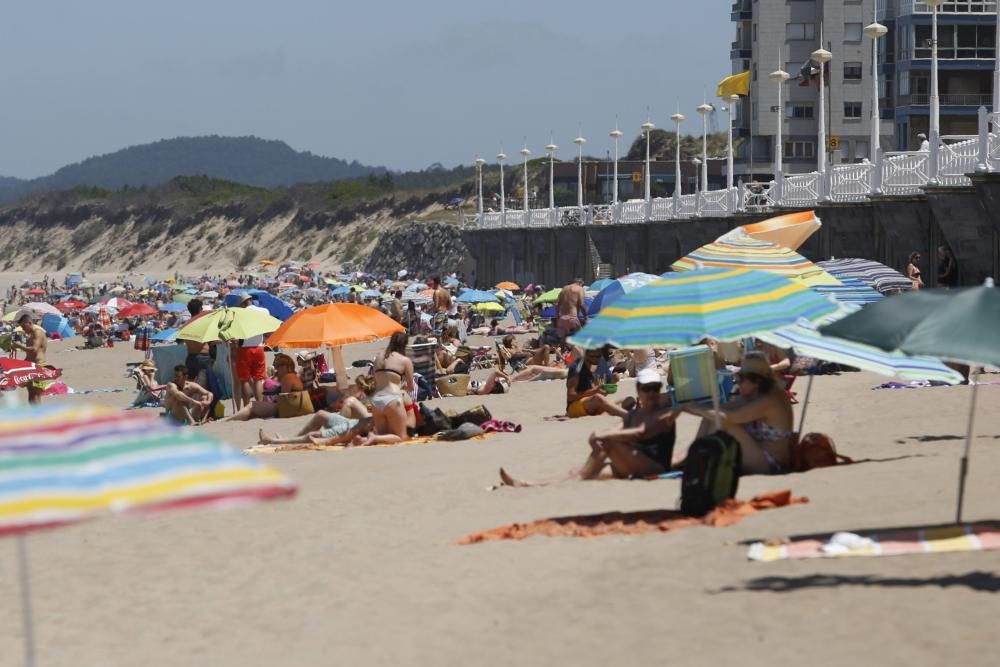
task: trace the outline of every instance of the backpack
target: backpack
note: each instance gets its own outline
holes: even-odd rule
[[[792,450],[792,469],[797,472],[802,472],[817,468],[833,466],[839,463],[852,463],[853,459],[837,453],[833,441],[829,436],[819,433],[808,433],[799,440]]]
[[[739,443],[729,434],[723,431],[719,431],[713,434],[697,439],[690,447],[683,466],[680,509],[684,515],[702,517],[725,500],[735,498],[742,461]]]

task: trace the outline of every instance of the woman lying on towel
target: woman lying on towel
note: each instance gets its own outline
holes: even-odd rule
[[[273,361],[274,376],[281,386],[280,390],[282,395],[308,398],[308,393],[304,391],[302,382],[296,370],[295,362],[289,355],[282,353],[277,353]],[[279,403],[266,400],[262,401],[254,401],[231,416],[225,417],[218,421],[245,421],[256,418],[267,419],[279,416]]]
[[[703,418],[698,435],[702,436],[714,431],[716,417],[720,421],[722,429],[732,435],[740,443],[742,458],[742,473],[747,474],[780,474],[788,471],[791,460],[791,449],[795,438],[793,409],[786,393],[777,383],[768,358],[761,352],[751,352],[744,356],[741,367],[735,379],[740,393],[739,397],[723,405],[717,413],[712,407],[690,406],[683,410]]]
[[[675,418],[678,411],[671,409],[669,395],[661,393],[664,381],[656,369],[645,369],[639,372],[637,386],[638,400],[636,405],[623,416],[620,426],[602,433],[591,433],[589,440],[591,451],[583,466],[560,481],[596,479],[609,466],[614,478],[645,477],[659,475],[670,470],[675,440]],[[520,487],[543,485],[550,482],[532,483],[515,480],[501,467],[500,476],[504,485]]]

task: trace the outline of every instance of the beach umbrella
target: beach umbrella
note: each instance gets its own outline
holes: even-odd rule
[[[800,317],[812,322],[839,311],[834,302],[799,283],[770,272],[739,269],[701,269],[693,271],[670,274],[624,295],[605,308],[569,340],[589,350],[608,344],[628,349],[675,345],[688,346],[708,337],[723,341],[734,340],[795,323]]]
[[[842,276],[838,278],[842,285],[816,285],[812,287],[816,292],[833,297],[837,301],[843,303],[850,303],[863,305],[881,300],[884,296],[860,280],[855,278]]]
[[[158,310],[147,304],[139,303],[124,308],[119,311],[117,316],[120,318],[137,317],[143,317],[156,315]]]
[[[81,310],[87,307],[88,304],[77,299],[69,299],[71,300],[62,301],[56,304],[56,308],[62,311]]]
[[[338,296],[348,294],[353,290],[348,286],[344,285],[336,288],[330,291],[331,296]]]
[[[150,339],[155,342],[173,342],[176,338],[179,328],[169,328],[156,333]]]
[[[504,306],[497,302],[493,301],[494,302],[480,302],[476,303],[471,306],[472,309],[482,313],[486,313],[497,314],[502,313],[506,310]]]
[[[737,227],[716,240],[722,241],[748,237],[760,241],[767,241],[790,249],[796,250],[823,225],[813,211],[804,211],[772,217],[759,222]]]
[[[457,298],[457,303],[469,303],[498,302],[499,299],[495,293],[482,290],[470,290],[463,291]]]
[[[299,311],[283,323],[267,340],[267,346],[274,348],[316,348],[324,345],[334,347],[352,343],[373,341],[405,330],[401,325],[376,309],[361,304],[335,303],[317,306]]]
[[[24,304],[21,308],[21,310],[26,310],[31,311],[41,317],[42,315],[50,313],[56,315],[61,316],[60,310],[56,307],[50,304],[43,302],[31,302]]]
[[[105,304],[98,305],[97,319],[97,323],[106,330],[111,328],[111,320],[108,312],[108,308]]]
[[[259,259],[258,264],[265,267],[271,266],[275,263],[273,261],[264,259],[266,260],[260,260]]]
[[[750,237],[732,240],[718,241],[703,246],[673,263],[671,267],[674,271],[684,271],[699,268],[738,268],[762,270],[779,274],[788,278],[796,279],[809,286],[820,285],[839,285],[839,281],[821,268],[795,251],[769,242],[755,240]]]
[[[224,307],[191,319],[177,334],[178,339],[204,343],[216,341],[243,340],[275,331],[280,327],[281,321],[266,312],[252,309]]]
[[[543,304],[556,302],[563,288],[554,288],[544,293],[534,300],[534,303]]]
[[[596,281],[587,287],[587,291],[599,292],[606,287],[614,282],[614,279],[608,278],[603,278]]]
[[[125,292],[126,291],[124,287],[120,286],[113,286],[109,291],[109,293],[114,294],[121,294]]]
[[[6,410],[0,423],[0,535],[15,535],[22,607],[26,664],[33,665],[35,651],[29,587],[30,579],[26,532],[70,524],[110,514],[197,508],[228,508],[295,495],[296,486],[290,479],[201,430],[175,427],[153,415],[93,405],[63,406],[56,405]]]
[[[106,297],[99,300],[99,303],[103,304],[109,308],[118,311],[129,306],[133,305],[133,303],[126,299],[118,297]]]
[[[405,291],[412,292],[419,292],[428,289],[428,285],[424,283],[420,282],[415,282],[408,285]]]
[[[513,291],[517,291],[520,290],[520,286],[516,283],[511,281],[504,281],[494,285],[498,289]]]
[[[248,293],[253,296],[258,305],[268,311],[271,315],[279,320],[284,321],[288,319],[293,313],[292,307],[286,302],[264,290],[248,289],[250,290],[241,290],[230,294],[225,297],[224,305],[231,307],[239,305],[239,301],[243,294]]]
[[[211,299],[215,299],[219,297],[219,293],[214,290],[208,290],[200,294],[201,297]]]
[[[61,376],[61,370],[50,366],[39,366],[32,362],[8,357],[0,357],[0,389],[7,389],[13,387],[20,387],[33,382],[53,380]]]
[[[659,276],[643,273],[632,273],[612,281],[599,292],[588,307],[587,311],[590,316],[595,315],[625,294],[659,279]]]
[[[365,290],[361,293],[360,297],[367,299],[375,298],[376,299],[381,298],[382,294],[379,290],[368,289],[370,290]]]
[[[184,303],[176,302],[170,302],[172,303],[167,303],[160,306],[158,310],[165,312],[186,312],[187,308]]]
[[[182,293],[180,294],[175,294],[173,297],[174,302],[182,304],[186,304],[193,300],[195,297],[191,295]]]
[[[28,290],[25,294],[32,296],[43,296],[47,293],[44,289],[36,287]]]
[[[849,278],[857,279],[879,292],[883,294],[891,294],[902,291],[908,291],[912,289],[912,281],[901,273],[881,263],[871,260],[855,258],[844,258],[821,261],[816,264],[838,279]]]
[[[986,365],[1000,366],[1000,292],[994,286],[992,279],[987,279],[983,286],[947,290],[943,289],[915,290],[881,301],[820,329],[822,334],[869,345],[885,350],[893,350],[912,355],[924,355],[975,366]],[[956,521],[960,523],[973,429],[978,383],[974,380],[966,440],[960,468]]]
[[[450,277],[443,281],[443,284],[447,287],[456,287],[460,285],[460,281],[456,278]]]

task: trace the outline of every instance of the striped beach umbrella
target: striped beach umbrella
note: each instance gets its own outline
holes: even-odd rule
[[[812,288],[819,293],[831,296],[839,302],[863,305],[876,302],[884,298],[882,294],[869,286],[857,278],[841,276],[837,278],[842,285],[817,285]]]
[[[739,268],[763,270],[798,280],[809,286],[822,285],[839,286],[839,281],[814,263],[793,250],[776,244],[747,237],[728,240],[719,240],[701,247],[675,262],[671,267],[676,271],[684,271],[699,268]]]
[[[570,341],[585,348],[594,348],[609,344],[624,348],[694,344],[707,336],[724,341],[737,339],[789,325],[802,318],[812,322],[838,312],[839,308],[833,301],[796,281],[765,271],[713,268],[669,274],[620,298],[591,319]]]
[[[622,296],[659,279],[656,275],[638,272],[632,273],[612,281],[599,291],[588,308],[588,316],[594,316]]]
[[[859,280],[884,295],[912,289],[912,282],[903,274],[881,263],[871,260],[856,258],[845,258],[841,259],[833,259],[819,262],[816,264],[838,279],[851,278]]]

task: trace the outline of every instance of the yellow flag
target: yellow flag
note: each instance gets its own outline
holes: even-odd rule
[[[733,94],[740,95],[748,95],[750,86],[750,70],[739,74],[734,75],[724,78],[718,85],[716,92],[717,97],[727,99]]]

